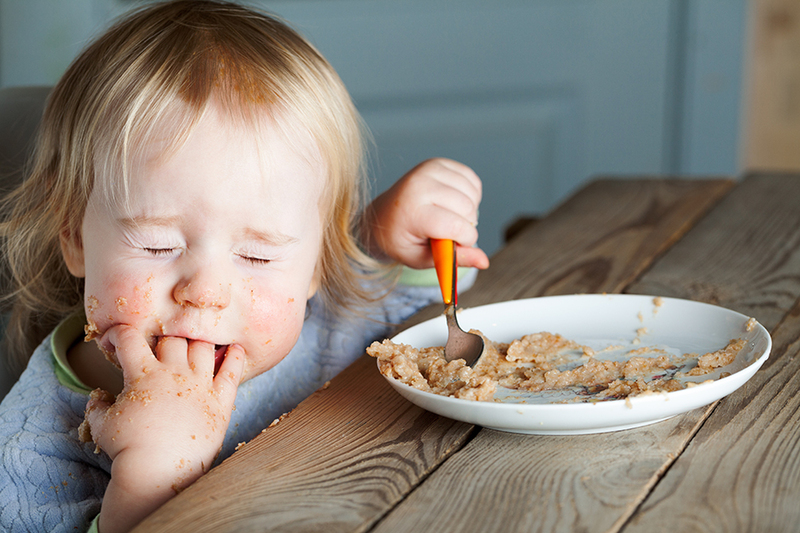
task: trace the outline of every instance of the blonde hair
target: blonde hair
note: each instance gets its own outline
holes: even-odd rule
[[[166,122],[177,131],[176,147],[198,121],[212,98],[242,120],[255,116],[289,117],[304,128],[316,143],[328,173],[322,196],[323,242],[316,273],[325,302],[337,307],[354,308],[356,303],[372,299],[363,287],[364,272],[376,272],[378,266],[359,249],[353,230],[365,193],[364,127],[345,87],[331,66],[312,45],[276,17],[231,3],[201,0],[184,0],[147,6],[120,21],[86,49],[67,70],[50,95],[45,110],[28,179],[7,199],[11,215],[0,227],[12,284],[12,312],[6,335],[7,348],[17,361],[24,361],[56,323],[83,305],[83,283],[69,274],[61,255],[59,235],[79,239],[86,205],[95,186],[112,202],[125,203],[129,164],[149,136]],[[114,177],[114,183],[101,183],[104,176]]]

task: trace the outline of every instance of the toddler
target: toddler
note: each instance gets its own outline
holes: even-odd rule
[[[8,350],[28,361],[25,372],[0,407],[0,528],[6,531],[126,531],[292,407],[362,354],[366,345],[439,296],[438,287],[386,282],[390,264],[422,269],[432,266],[428,238],[451,238],[459,243],[461,265],[485,269],[489,258],[474,246],[481,182],[468,167],[442,158],[421,163],[362,211],[364,151],[360,119],[342,83],[327,62],[308,42],[275,18],[233,4],[193,0],[152,5],[130,15],[99,38],[71,66],[50,94],[28,179],[10,198],[11,214],[2,226],[5,253],[14,285],[12,314],[7,331]]]

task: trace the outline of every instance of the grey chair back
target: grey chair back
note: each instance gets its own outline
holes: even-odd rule
[[[31,153],[36,132],[40,122],[46,99],[51,87],[11,87],[0,89],[0,194],[4,195],[15,188],[24,178],[27,161]],[[5,356],[0,352],[0,401],[4,397],[18,377],[9,367]],[[2,276],[0,291],[7,291],[6,277]],[[4,331],[5,313],[0,318],[0,331]]]

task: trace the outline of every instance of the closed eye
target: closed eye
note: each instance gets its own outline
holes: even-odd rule
[[[144,248],[144,250],[151,254],[155,256],[163,256],[173,254],[176,248]]]
[[[248,256],[240,255],[241,258],[247,262],[254,265],[265,265],[271,262],[271,260],[257,257]]]

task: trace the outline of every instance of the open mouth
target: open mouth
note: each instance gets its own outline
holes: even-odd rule
[[[216,375],[225,357],[227,351],[228,345],[215,345],[214,360],[215,364],[214,365],[214,375]]]

